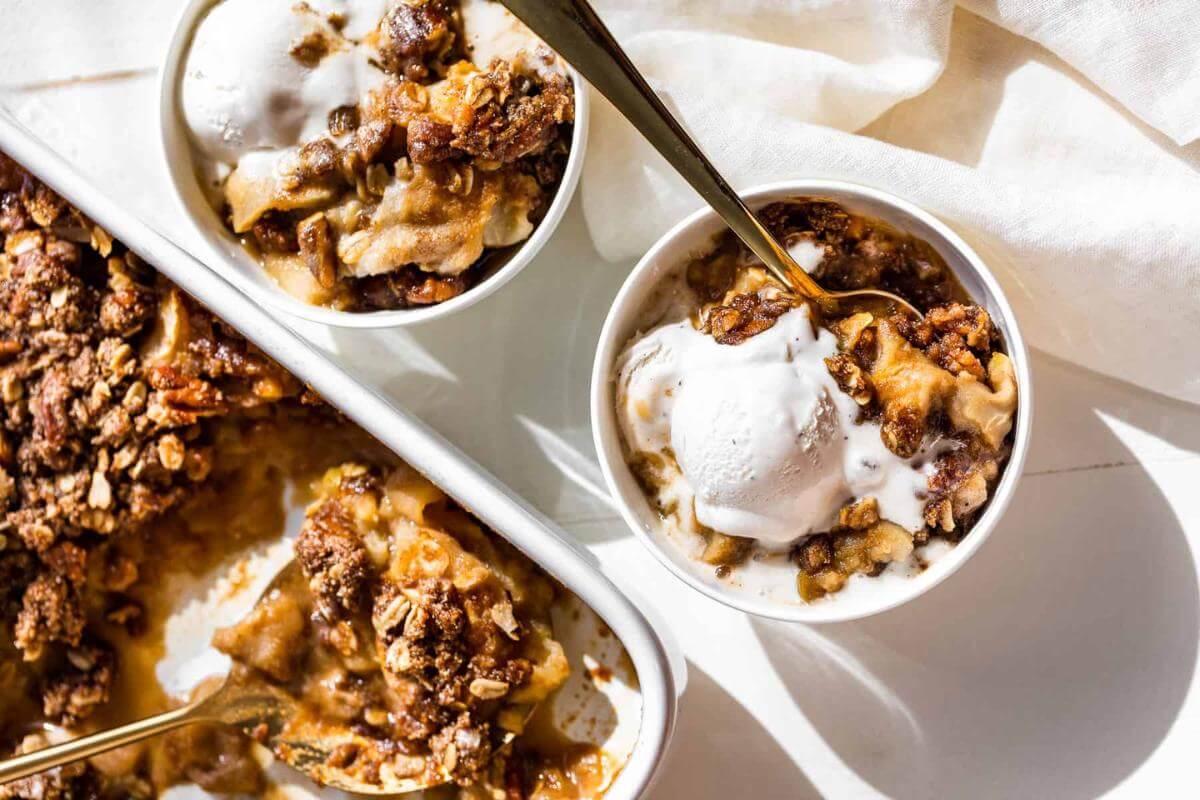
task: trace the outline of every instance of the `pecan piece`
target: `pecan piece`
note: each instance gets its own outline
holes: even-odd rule
[[[273,253],[294,253],[298,251],[298,245],[295,227],[286,218],[274,211],[268,211],[253,225],[252,234],[257,244],[264,252]]]
[[[414,163],[429,163],[446,160],[454,157],[456,153],[452,144],[455,138],[452,126],[426,118],[416,118],[407,128],[407,144],[409,156]]]
[[[739,345],[756,335],[774,326],[779,317],[795,307],[791,300],[784,298],[767,298],[758,293],[739,294],[727,304],[714,307],[705,318],[705,328],[718,343],[725,345]]]
[[[825,359],[825,365],[840,389],[851,397],[858,405],[863,406],[869,405],[873,398],[873,388],[869,378],[852,356],[845,353],[839,353]]]
[[[300,252],[314,277],[322,288],[331,289],[335,286],[337,278],[337,259],[330,226],[323,212],[318,212],[302,220],[297,227],[296,234]]]
[[[443,68],[441,62],[450,52],[457,41],[449,4],[442,0],[403,0],[394,5],[382,21],[380,30],[383,35],[380,45],[380,53],[383,65],[388,71],[414,81],[419,81],[429,77],[432,68],[437,71]]]

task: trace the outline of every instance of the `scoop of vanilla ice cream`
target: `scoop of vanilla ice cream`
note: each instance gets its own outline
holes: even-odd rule
[[[718,532],[754,539],[769,547],[783,547],[811,533],[829,528],[842,504],[853,497],[876,496],[882,516],[915,531],[921,526],[927,475],[911,461],[898,458],[883,445],[878,424],[858,421],[859,409],[853,400],[838,389],[823,360],[836,352],[836,338],[823,328],[815,332],[806,307],[785,313],[771,328],[736,346],[721,345],[686,321],[659,327],[630,345],[618,362],[617,391],[618,415],[629,450],[654,455],[679,467],[660,490],[660,496],[690,499],[696,521]]]
[[[383,72],[371,64],[370,50],[349,40],[331,26],[324,15],[291,0],[225,0],[214,7],[198,26],[187,61],[181,88],[184,115],[195,142],[208,157],[231,164],[250,151],[290,147],[320,136],[327,130],[329,113],[342,105],[355,105],[362,95],[383,83]],[[335,49],[311,67],[290,54],[295,44],[314,34],[325,37]],[[322,11],[342,4],[325,0]],[[350,19],[366,18],[365,11]]]
[[[711,529],[783,544],[822,523],[842,492],[840,428],[835,409],[826,389],[785,363],[758,363],[726,370],[704,369],[693,374],[675,404],[670,438],[679,467],[694,489],[695,516]]]

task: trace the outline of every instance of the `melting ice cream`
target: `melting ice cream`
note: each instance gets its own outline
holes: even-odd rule
[[[852,497],[875,496],[881,516],[912,530],[921,528],[927,475],[918,465],[922,456],[906,461],[884,447],[878,424],[857,421],[860,411],[853,399],[839,390],[823,361],[837,351],[836,337],[825,329],[814,330],[806,306],[785,313],[774,326],[737,346],[721,345],[687,321],[661,326],[632,343],[619,360],[617,386],[618,414],[628,448],[658,464],[659,496],[667,505],[693,505],[696,522],[724,534],[755,539],[767,547],[783,547],[811,533],[827,529],[841,506]]]

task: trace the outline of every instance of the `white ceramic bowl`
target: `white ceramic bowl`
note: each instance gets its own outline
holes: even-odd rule
[[[718,581],[711,566],[692,559],[664,531],[658,515],[646,498],[624,460],[614,404],[614,362],[638,329],[639,316],[648,297],[664,277],[691,258],[705,254],[724,227],[712,211],[704,209],[684,220],[653,246],[631,273],[616,298],[603,328],[594,364],[591,393],[593,435],[607,485],[629,527],[670,571],[694,588],[727,605],[764,617],[811,623],[842,621],[873,615],[912,600],[947,578],[977,551],[995,527],[1010,500],[1023,467],[1030,437],[1032,398],[1028,353],[1010,306],[996,280],[976,253],[944,223],[907,201],[875,189],[838,181],[800,180],[758,187],[743,194],[753,207],[804,195],[831,199],[860,214],[882,219],[929,242],[942,256],[974,299],[986,308],[1004,338],[1016,372],[1019,394],[1012,453],[989,503],[968,535],[916,578],[889,581],[867,590],[832,595],[807,605],[796,594],[794,604],[763,596],[759,591]],[[780,571],[780,580],[789,579],[794,593],[795,571]],[[787,596],[779,583],[776,597]]]
[[[357,313],[346,312],[303,303],[280,288],[226,227],[205,196],[196,175],[195,156],[180,105],[180,85],[195,29],[206,12],[221,0],[189,0],[177,22],[161,74],[159,113],[162,143],[167,169],[177,198],[205,249],[196,255],[257,301],[306,320],[347,328],[373,328],[400,327],[441,318],[479,302],[502,287],[531,262],[553,234],[567,208],[578,184],[586,148],[590,106],[585,81],[572,69],[568,69],[575,85],[575,122],[571,151],[561,183],[546,215],[531,236],[469,291],[446,302],[429,307]]]

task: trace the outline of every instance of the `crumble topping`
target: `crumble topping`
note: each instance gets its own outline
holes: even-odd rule
[[[803,240],[821,248],[825,256],[813,271],[813,277],[825,288],[836,291],[866,288],[883,289],[903,297],[923,311],[949,302],[969,303],[970,299],[951,271],[930,244],[916,237],[902,233],[876,220],[851,213],[835,202],[815,199],[799,203],[774,203],[761,210],[760,217],[773,235],[790,247]]]
[[[4,584],[12,640],[27,662],[57,663],[44,680],[44,710],[49,719],[77,723],[106,701],[113,674],[112,650],[102,637],[89,635],[88,607],[99,600],[117,625],[135,625],[139,613],[121,595],[137,578],[138,567],[128,560],[110,565],[95,587],[89,583],[89,569],[102,563],[104,546],[110,538],[138,530],[180,504],[212,470],[212,431],[209,420],[303,395],[303,386],[232,330],[200,308],[8,158],[0,154],[0,205],[5,209],[0,264],[0,395],[4,401],[0,428],[0,573],[10,577]]]
[[[0,633],[0,673],[11,696],[0,702],[0,735],[8,738],[16,721],[81,725],[109,703],[119,666],[112,636],[136,637],[142,632],[143,608],[133,594],[144,568],[131,554],[154,525],[197,493],[213,470],[217,425],[222,419],[256,414],[279,402],[317,402],[293,377],[160,276],[4,154],[0,153],[0,398]],[[0,787],[0,797],[99,797],[106,782],[85,762]],[[47,745],[42,734],[18,738],[22,751]]]
[[[460,26],[454,6],[445,0],[416,0],[416,2],[401,2],[394,5],[385,17],[381,26],[382,40],[379,47],[384,66],[390,72],[413,82],[420,82],[432,75],[444,74],[448,60],[459,41],[457,30]]]
[[[386,474],[350,463],[326,472],[295,547],[303,578],[261,604],[243,623],[219,633],[215,643],[263,679],[284,686],[299,699],[301,712],[287,730],[298,736],[315,725],[329,733],[330,686],[335,688],[342,721],[352,733],[333,752],[329,765],[367,783],[377,783],[382,772],[452,781],[464,787],[487,781],[508,735],[521,733],[528,710],[564,682],[569,670],[560,646],[550,636],[548,605],[557,590],[514,550],[476,525],[433,486],[403,467]]]
[[[719,343],[725,345],[737,345],[773,326],[780,316],[796,307],[794,301],[782,297],[770,298],[756,292],[736,294],[727,304],[711,307],[704,317],[705,330]]]

